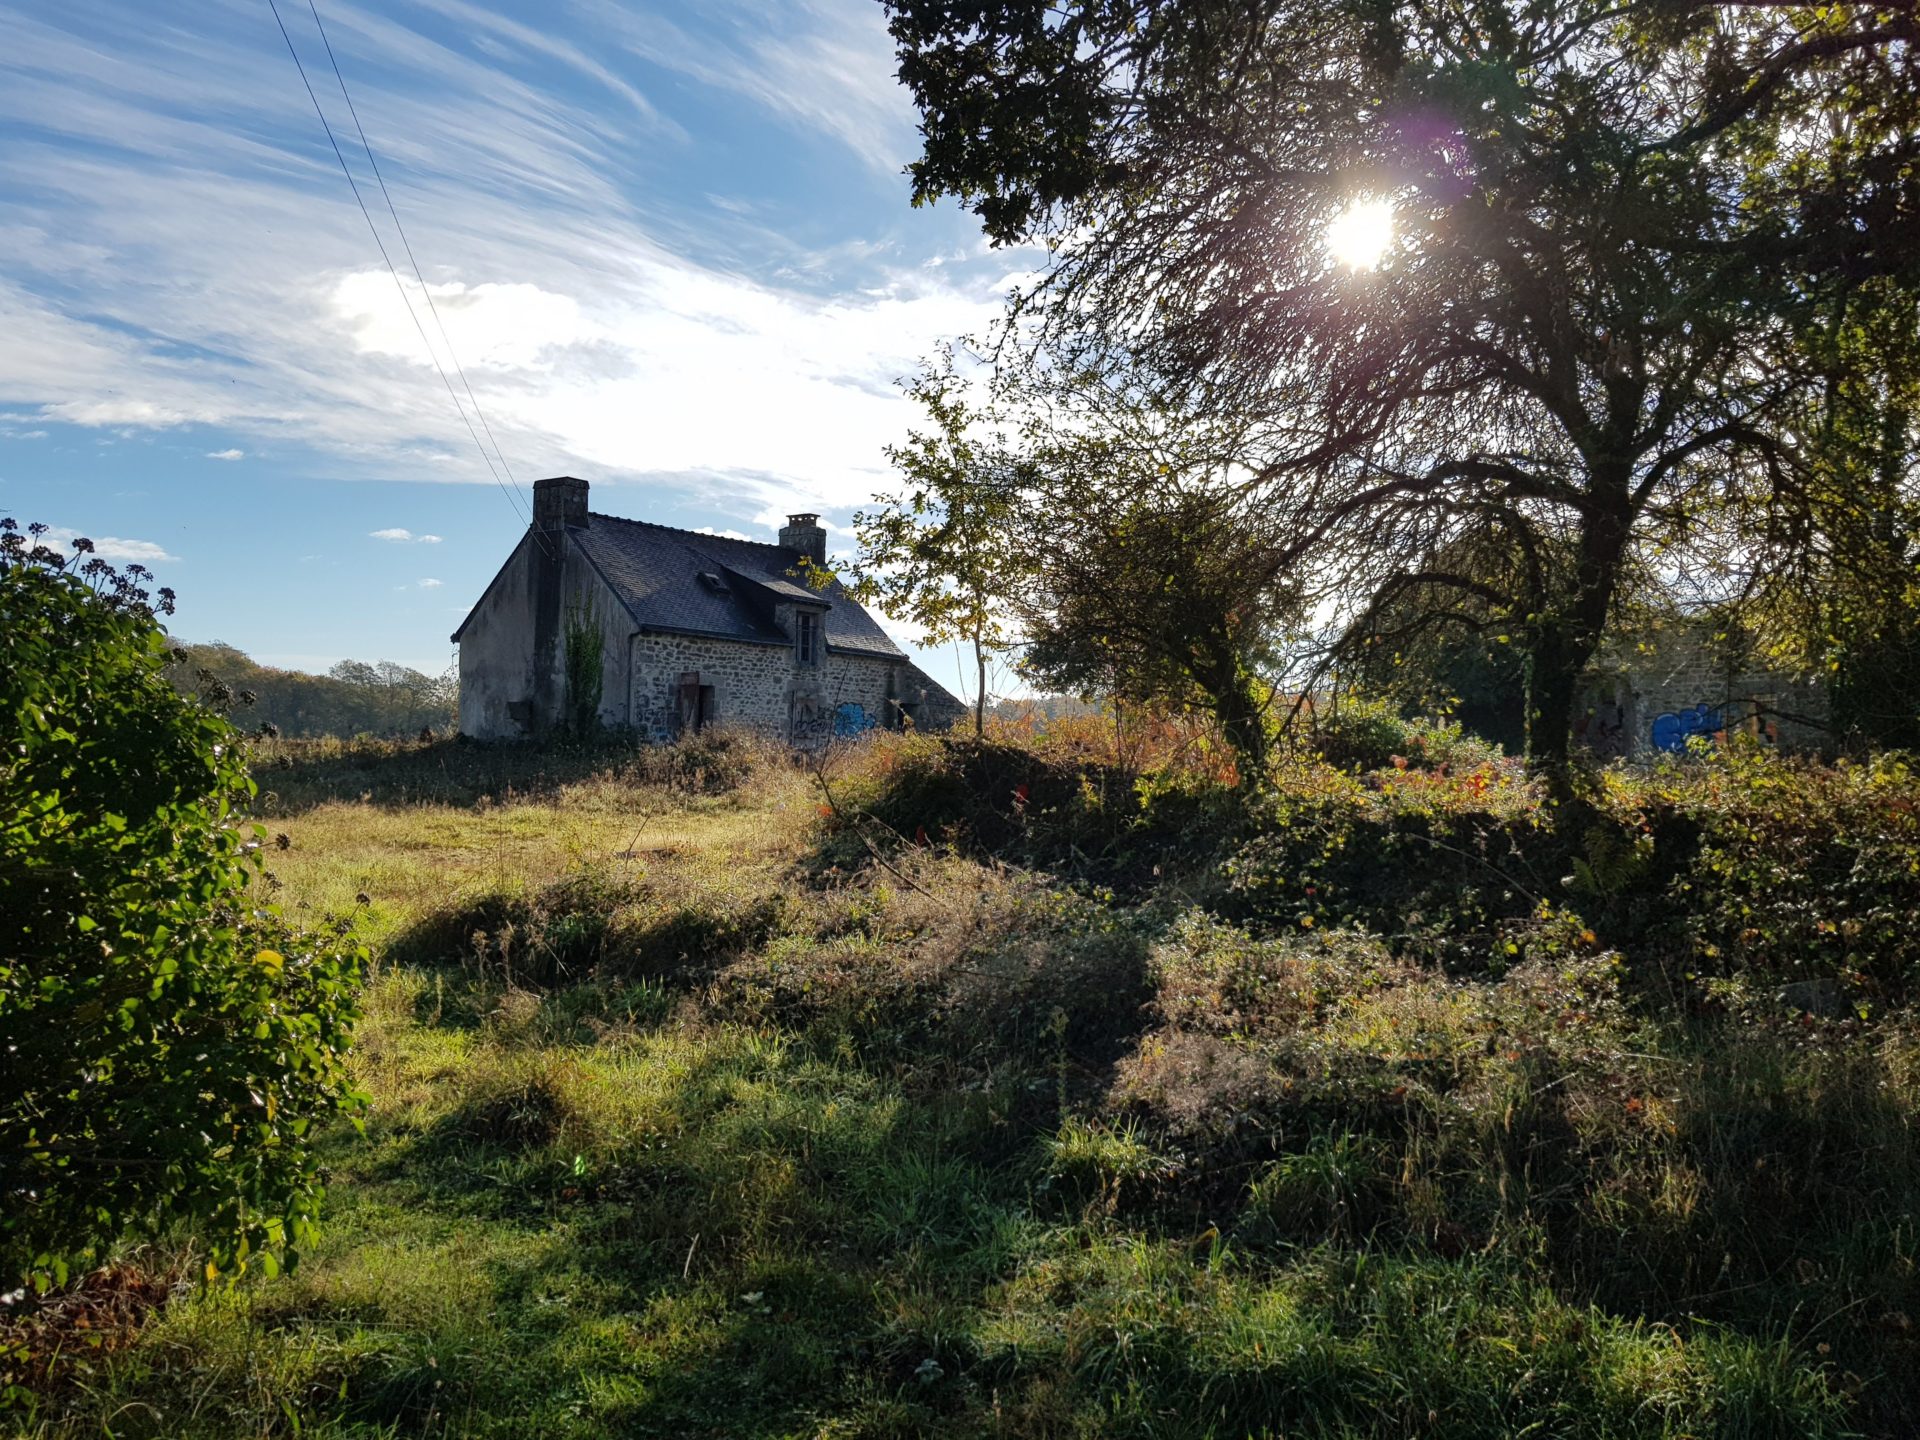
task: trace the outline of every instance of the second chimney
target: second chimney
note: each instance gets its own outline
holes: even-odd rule
[[[818,513],[797,513],[789,515],[787,525],[779,531],[779,544],[784,548],[799,551],[817,564],[825,564],[826,532],[820,524]]]

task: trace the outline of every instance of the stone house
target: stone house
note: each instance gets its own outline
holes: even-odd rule
[[[1638,756],[1684,751],[1690,739],[1740,732],[1788,750],[1818,750],[1829,740],[1826,688],[1815,678],[1795,676],[1767,663],[1738,632],[1708,614],[1674,617],[1612,641],[1588,670],[1582,684],[1582,704],[1576,712],[1576,740],[1603,757]]]
[[[824,563],[826,535],[815,514],[794,514],[772,546],[589,512],[587,480],[556,476],[535,482],[531,526],[455,633],[460,669],[460,732],[477,740],[539,736],[566,725],[597,679],[599,724],[661,742],[715,723],[745,726],[808,746],[878,726],[942,728],[965,708],[910,660],[836,580],[816,589],[807,582],[804,562]]]

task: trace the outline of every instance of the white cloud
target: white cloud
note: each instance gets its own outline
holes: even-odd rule
[[[558,350],[593,337],[575,300],[524,283],[430,284],[423,289],[414,279],[401,277],[402,302],[394,276],[385,270],[366,270],[342,276],[332,297],[332,309],[350,326],[355,346],[362,352],[399,357],[423,367],[451,363],[455,355],[466,368],[535,369]],[[414,316],[428,323],[416,327]],[[451,357],[445,343],[452,341]]]
[[[179,557],[170,553],[160,544],[144,540],[89,535],[95,556],[111,561],[144,563],[177,562]],[[69,527],[51,527],[43,538],[43,543],[71,549],[73,540],[86,534]]]
[[[805,507],[802,503],[784,503],[765,506],[751,517],[754,522],[776,531],[786,526],[789,515],[801,512]],[[830,533],[843,532],[847,529],[822,516],[816,518],[816,523],[824,530]],[[863,503],[872,497],[862,494],[855,503]],[[798,502],[805,497],[791,496],[791,500]]]
[[[751,541],[753,537],[733,529],[717,529],[711,526],[700,526],[695,528],[695,533],[740,541]]]
[[[245,458],[245,451],[238,448],[230,448],[217,451],[207,452],[206,458],[222,461],[237,461]]]
[[[415,534],[406,528],[394,527],[369,532],[371,538],[396,543],[442,544],[442,537],[432,534]]]
[[[395,287],[287,66],[253,31],[187,37],[162,21],[140,22],[112,55],[48,22],[21,20],[0,66],[0,126],[22,124],[26,138],[0,152],[0,194],[22,198],[8,219],[36,244],[0,261],[0,403],[31,407],[22,417],[97,426],[217,425],[254,449],[284,441],[324,452],[331,474],[494,484],[470,428],[507,458],[516,481],[569,472],[613,483],[643,477],[730,514],[861,504],[886,483],[881,450],[911,419],[893,384],[942,338],[978,329],[997,314],[1003,255],[933,271],[863,235],[815,254],[775,235],[776,218],[736,222],[697,202],[698,223],[659,213],[619,188],[637,145],[679,143],[649,105],[595,58],[629,49],[843,140],[876,164],[895,168],[913,132],[875,7],[807,0],[777,11],[728,0],[718,10],[719,49],[649,18],[581,1],[606,46],[564,45],[502,19],[484,22],[503,53],[539,52],[624,102],[585,110],[467,50],[451,50],[371,9],[342,10],[330,30],[427,279]],[[857,272],[861,285],[831,297],[821,265]],[[469,15],[467,0],[426,0],[445,12]],[[467,375],[449,365],[435,311]]]
[[[422,578],[417,583],[417,587],[421,589],[433,589],[442,587],[443,581],[436,578]]]

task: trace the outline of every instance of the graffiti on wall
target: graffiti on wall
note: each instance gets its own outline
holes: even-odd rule
[[[1703,702],[1690,708],[1658,715],[1652,722],[1650,740],[1655,749],[1668,752],[1683,752],[1693,737],[1711,738],[1725,727],[1720,707]]]
[[[856,737],[875,727],[875,721],[868,716],[864,707],[860,703],[848,702],[838,706],[835,713],[834,732],[837,737],[844,738]]]

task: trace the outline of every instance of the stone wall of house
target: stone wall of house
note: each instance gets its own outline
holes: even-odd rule
[[[1589,672],[1584,683],[1580,739],[1602,756],[1637,755],[1684,750],[1690,737],[1742,731],[1788,750],[1816,749],[1825,742],[1828,707],[1824,685],[1765,666],[1733,641],[1721,638],[1711,624],[1679,621],[1616,644]]]
[[[829,651],[818,666],[799,667],[790,644],[757,644],[698,636],[644,634],[634,637],[629,714],[634,728],[649,739],[670,740],[681,730],[683,677],[697,676],[698,687],[711,687],[706,718],[711,723],[745,726],[802,744],[822,743],[840,729],[887,725],[901,661]]]

